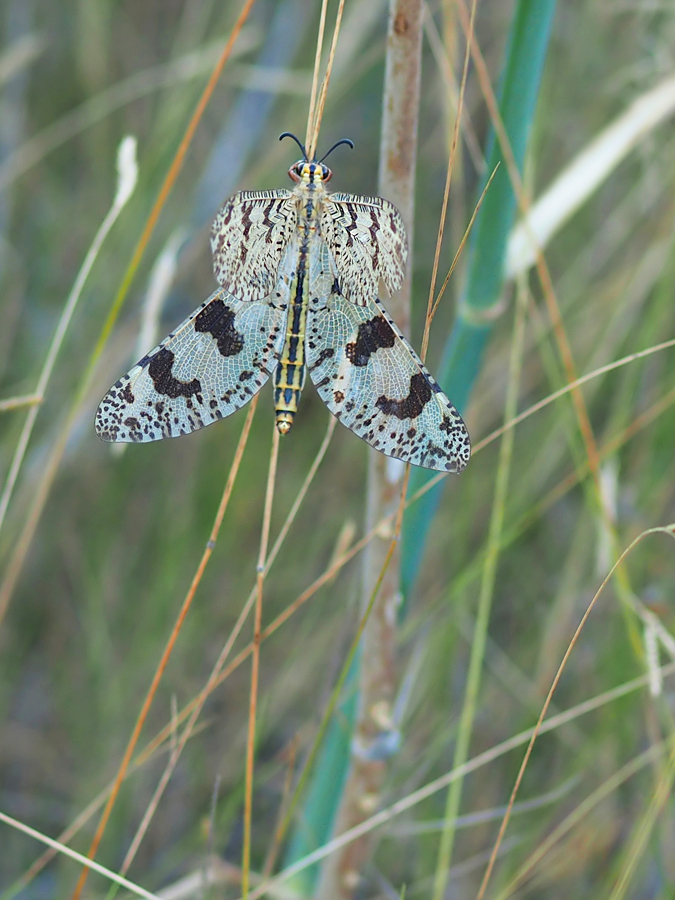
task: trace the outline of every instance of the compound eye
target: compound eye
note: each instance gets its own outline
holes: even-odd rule
[[[322,178],[323,182],[327,182],[331,179],[332,175],[332,170],[328,167],[322,164],[321,166],[322,172]]]
[[[288,172],[289,176],[292,180],[296,182],[300,182],[301,180],[302,163],[296,163],[289,168]]]

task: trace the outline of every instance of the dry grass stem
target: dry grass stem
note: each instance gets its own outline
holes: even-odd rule
[[[0,821],[50,847],[55,851],[78,862],[84,867],[83,871],[94,871],[120,886],[126,888],[136,896],[140,896],[150,900],[159,900],[156,894],[151,893],[103,866],[87,858],[68,847],[27,826],[23,823],[5,814],[0,811]]]
[[[428,3],[424,3],[424,31],[433,54],[438,69],[441,74],[454,115],[458,116],[460,96],[460,90],[455,78],[451,63],[435,22],[429,8]],[[465,106],[461,111],[461,123],[462,135],[464,139],[475,170],[478,174],[483,174],[486,164],[481,146]]]
[[[482,900],[488,885],[504,834],[510,818],[510,814],[535,742],[541,732],[546,713],[564,670],[581,633],[597,601],[614,573],[637,545],[650,535],[661,533],[675,539],[675,523],[671,525],[647,529],[637,536],[621,554],[608,573],[588,605],[570,641],[550,687],[537,722],[533,731],[515,781],[503,819],[478,893],[477,900]]]
[[[313,743],[281,824],[275,835],[275,843],[281,842],[291,821],[292,817],[321,744],[328,724],[335,711],[362,637],[366,629],[391,562],[400,536],[409,472],[409,466],[404,477],[392,536],[387,553],[365,610],[357,628],[350,648],[323,715]],[[333,876],[324,872],[322,878],[323,883]]]
[[[136,854],[182,752],[193,733],[198,719],[210,694],[224,680],[219,677],[235,642],[258,595],[257,582],[247,600],[201,692],[181,713],[171,724],[172,737],[176,727],[189,716],[187,723],[175,747],[171,748],[170,758],[125,857],[121,870],[125,874]],[[301,488],[292,506],[272,549],[266,559],[264,574],[267,574],[283,542],[324,456],[333,433],[335,420],[331,417],[326,435]],[[224,515],[232,485],[228,485],[220,504],[207,546],[208,555],[213,551]],[[203,558],[190,590],[195,590],[201,579],[205,566]],[[252,417],[257,401],[256,397],[250,408],[246,434],[247,441]],[[149,745],[154,750],[164,738],[164,732]],[[253,651],[253,642],[249,647]]]
[[[336,19],[327,64],[326,71],[322,82],[311,131],[311,138],[307,147],[308,159],[315,159],[318,140],[328,88],[330,81],[341,24],[345,0],[340,0],[336,16]],[[320,35],[323,37],[323,30]]]
[[[509,176],[518,205],[523,215],[527,216],[529,208],[529,200],[523,188],[522,182],[492,87],[488,70],[479,47],[473,40],[470,45],[479,82],[489,111],[492,124],[498,137]],[[572,350],[563,323],[549,270],[542,252],[537,256],[537,270],[568,383],[573,383],[577,379]],[[599,461],[597,447],[583,395],[576,388],[571,395],[590,467],[591,474],[599,491]],[[463,0],[457,0],[457,7],[462,25],[466,35],[472,34],[472,23]]]
[[[255,748],[256,720],[259,674],[263,593],[272,508],[276,478],[280,434],[274,424],[273,433],[260,544],[257,569],[256,597],[254,611],[251,678],[246,763],[243,848],[242,857],[242,894],[245,900],[248,895],[250,868],[250,858],[254,764]]]
[[[498,169],[497,166],[490,176],[473,211],[469,222],[464,232],[461,240],[442,285],[436,297],[430,310],[427,311],[422,345],[421,356],[422,360],[425,360],[427,351],[431,324],[453,273],[466,244],[477,214],[480,208],[495,175]],[[469,314],[465,309],[465,315]]]
[[[316,103],[323,47],[328,0],[322,0],[318,33],[317,38],[311,90],[307,122],[305,141],[305,147],[310,148],[314,127],[314,122],[316,110]]]
[[[288,817],[288,810],[292,797],[292,790],[296,761],[298,745],[297,737],[293,737],[289,746],[285,778],[273,836],[261,873],[262,880],[268,879],[272,874],[279,852],[283,835],[283,823]]]
[[[224,44],[222,39],[202,47],[166,64],[160,64],[135,73],[110,87],[71,110],[27,140],[13,153],[0,163],[0,191],[10,188],[15,181],[35,167],[51,153],[117,110],[154,92],[192,80],[211,70],[222,55]],[[255,29],[245,29],[238,42],[235,55],[241,55],[251,49],[256,43]]]
[[[0,900],[14,900],[53,881],[77,896],[91,866],[101,872],[81,892],[119,896],[119,886],[173,900],[201,895],[352,900],[356,894],[507,897],[531,892],[587,898],[666,895],[675,878],[675,831],[665,814],[675,777],[675,734],[667,706],[675,674],[675,626],[669,598],[675,529],[675,509],[675,309],[675,139],[667,127],[675,109],[675,80],[668,64],[675,14],[595,0],[554,12],[555,0],[504,6],[495,17],[475,0],[391,0],[167,5],[158,20],[147,0],[125,6],[68,0],[71,16],[50,18],[48,0],[13,1],[0,48],[0,502],[2,709]],[[245,368],[219,393],[253,401],[236,416],[181,440],[103,447],[92,429],[93,408],[124,362],[142,358],[210,289],[207,225],[218,202],[241,190],[275,201],[290,187],[282,161],[292,149],[274,138],[288,127],[317,158],[345,134],[358,151],[335,155],[335,191],[386,198],[400,210],[412,251],[401,292],[376,294],[449,391],[472,433],[472,461],[460,479],[412,470],[373,452],[325,411],[309,370],[297,421],[287,439],[270,447],[272,376],[254,400]],[[243,304],[204,335],[193,318],[149,372],[156,391],[190,408],[194,378],[209,392],[270,341],[266,323],[286,317],[271,294],[259,306]],[[416,444],[425,385],[392,376],[398,345],[377,318],[327,304],[337,323],[318,338],[362,401],[412,423],[392,423]],[[139,185],[93,261],[90,248],[110,207],[115,150],[126,132],[139,135]],[[350,258],[382,268],[389,251],[377,206],[347,227]],[[246,272],[259,228],[283,226],[284,213],[260,202],[244,230],[240,259]],[[314,297],[307,312],[307,353],[318,352]],[[336,247],[333,290],[344,288],[343,256]]]
[[[675,339],[671,339],[614,361],[577,378],[529,407],[509,421],[480,440],[471,451],[475,453],[487,446],[499,437],[506,431],[511,429],[524,420],[528,418],[566,394],[602,375],[622,367],[630,363],[650,356],[663,350],[675,347]]]
[[[506,277],[511,278],[535,264],[538,250],[545,248],[552,238],[598,187],[614,172],[621,161],[658,125],[675,112],[675,78],[670,77],[640,96],[573,159],[531,206],[526,221],[517,223],[509,239],[506,263]]]
[[[347,779],[342,791],[333,829],[337,834],[361,821],[378,798],[388,763],[372,750],[389,727],[396,683],[396,610],[400,600],[399,555],[398,548],[382,530],[370,541],[364,558],[361,609],[369,612],[364,627],[359,669],[359,698]],[[388,309],[400,327],[407,333],[410,319],[411,278],[414,214],[414,190],[420,93],[423,9],[421,0],[391,0],[389,7],[380,147],[379,194],[395,204],[402,216],[409,242],[408,274],[401,289],[388,301]],[[401,462],[370,453],[369,459],[366,531],[385,518],[394,524],[401,506],[401,484],[407,484],[407,471]],[[324,865],[317,890],[320,896],[350,898],[371,852],[370,842],[367,838],[347,848]]]
[[[650,747],[618,770],[589,795],[567,816],[558,824],[519,868],[516,874],[496,896],[494,900],[505,900],[512,895],[560,840],[567,834],[595,807],[609,796],[630,778],[655,761],[662,755],[666,743],[661,742]]]
[[[101,224],[87,253],[63,309],[44,362],[35,392],[38,401],[31,404],[12,460],[0,500],[0,530],[3,524],[8,507],[30,439],[40,406],[43,401],[57,358],[85,284],[102,246],[111,229],[130,198],[136,186],[138,172],[136,162],[136,138],[127,137],[120,143],[117,160],[118,184],[112,205]],[[7,606],[0,601],[0,622]]]
[[[441,213],[438,230],[431,277],[422,345],[421,358],[425,360],[428,347],[429,333],[435,307],[434,300],[438,270],[447,214],[452,174],[459,137],[460,125],[462,120],[467,79],[472,46],[477,0],[472,0],[469,25],[467,33],[466,44],[455,119],[446,175]]]
[[[215,541],[228,505],[249,435],[252,421],[257,404],[257,396],[251,403],[228,477],[212,532],[189,591],[184,600],[142,705],[95,833],[88,851],[88,858],[93,860],[101,840],[121,786],[126,774],[148,713],[194,597],[206,567],[215,547]],[[85,883],[87,870],[83,870],[73,896],[73,900],[77,900]]]
[[[23,407],[42,403],[44,399],[37,394],[28,394],[30,395],[17,396],[0,401],[0,413]]]

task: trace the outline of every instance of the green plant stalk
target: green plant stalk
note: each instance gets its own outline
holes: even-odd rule
[[[331,778],[313,777],[303,801],[301,814],[295,826],[285,855],[284,868],[299,860],[327,841],[331,833],[337,808],[336,798],[341,796],[347,775],[349,763],[349,747],[357,712],[358,653],[349,670],[343,689],[347,696],[330,722],[316,760],[316,773],[330,773]],[[312,894],[319,876],[319,867],[317,863],[298,873],[289,882],[289,886],[301,896],[306,897]]]
[[[510,183],[506,165],[501,164],[478,212],[469,244],[468,278],[454,326],[448,339],[439,373],[439,383],[461,412],[465,411],[474,385],[481,368],[483,352],[492,330],[493,321],[499,310],[507,241],[516,215],[516,198]],[[556,0],[518,0],[511,26],[501,84],[499,108],[517,166],[522,173],[527,143],[537,103]],[[441,497],[442,485],[428,493],[405,514],[401,555],[402,595],[407,598],[419,572],[430,527]],[[479,196],[490,174],[504,158],[493,130],[490,138],[485,179],[479,188]],[[429,472],[415,468],[411,474],[409,491],[413,493],[430,479]]]
[[[482,575],[477,615],[471,651],[466,689],[459,725],[453,761],[453,770],[461,767],[467,761],[481,680],[489,621],[502,536],[515,433],[510,429],[502,436],[487,548]],[[461,802],[463,779],[459,778],[449,786],[443,826],[437,859],[434,881],[433,900],[440,900],[444,897],[451,863],[457,819]],[[520,284],[518,294],[509,367],[509,378],[504,415],[505,423],[512,419],[517,410],[518,393],[524,343],[527,290],[525,284]]]

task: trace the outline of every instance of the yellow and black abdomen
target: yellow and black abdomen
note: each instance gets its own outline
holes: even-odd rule
[[[305,244],[300,250],[298,264],[292,286],[286,333],[282,352],[275,375],[274,401],[276,414],[276,427],[281,434],[286,434],[291,428],[298,406],[306,375],[305,360],[305,337],[308,300],[308,280],[307,249]]]

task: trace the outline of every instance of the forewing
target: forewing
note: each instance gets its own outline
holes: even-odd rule
[[[211,237],[215,276],[218,282],[236,298],[248,301],[260,300],[268,296],[275,287],[281,262],[288,243],[296,228],[297,214],[292,192],[287,190],[236,193],[224,204],[213,223]]]
[[[378,296],[380,279],[390,295],[400,288],[404,278],[407,255],[407,242],[404,225],[397,209],[388,201],[378,197],[372,198],[348,194],[336,193],[328,196],[324,204],[320,224],[321,233],[331,252],[334,261],[340,292],[347,299],[360,305],[367,305],[373,297]]]
[[[100,403],[96,416],[96,430],[103,441],[126,442],[147,442],[189,433],[231,414],[245,404],[258,392],[274,369],[283,341],[286,307],[277,294],[265,301],[252,303],[238,300],[220,288],[171,334],[114,385]]]
[[[425,468],[458,473],[467,465],[470,455],[470,439],[462,419],[378,300],[371,300],[365,308],[357,306],[334,292],[328,299],[315,299],[310,306],[307,329],[307,358],[310,375],[321,397],[336,417],[356,434],[382,453]]]

